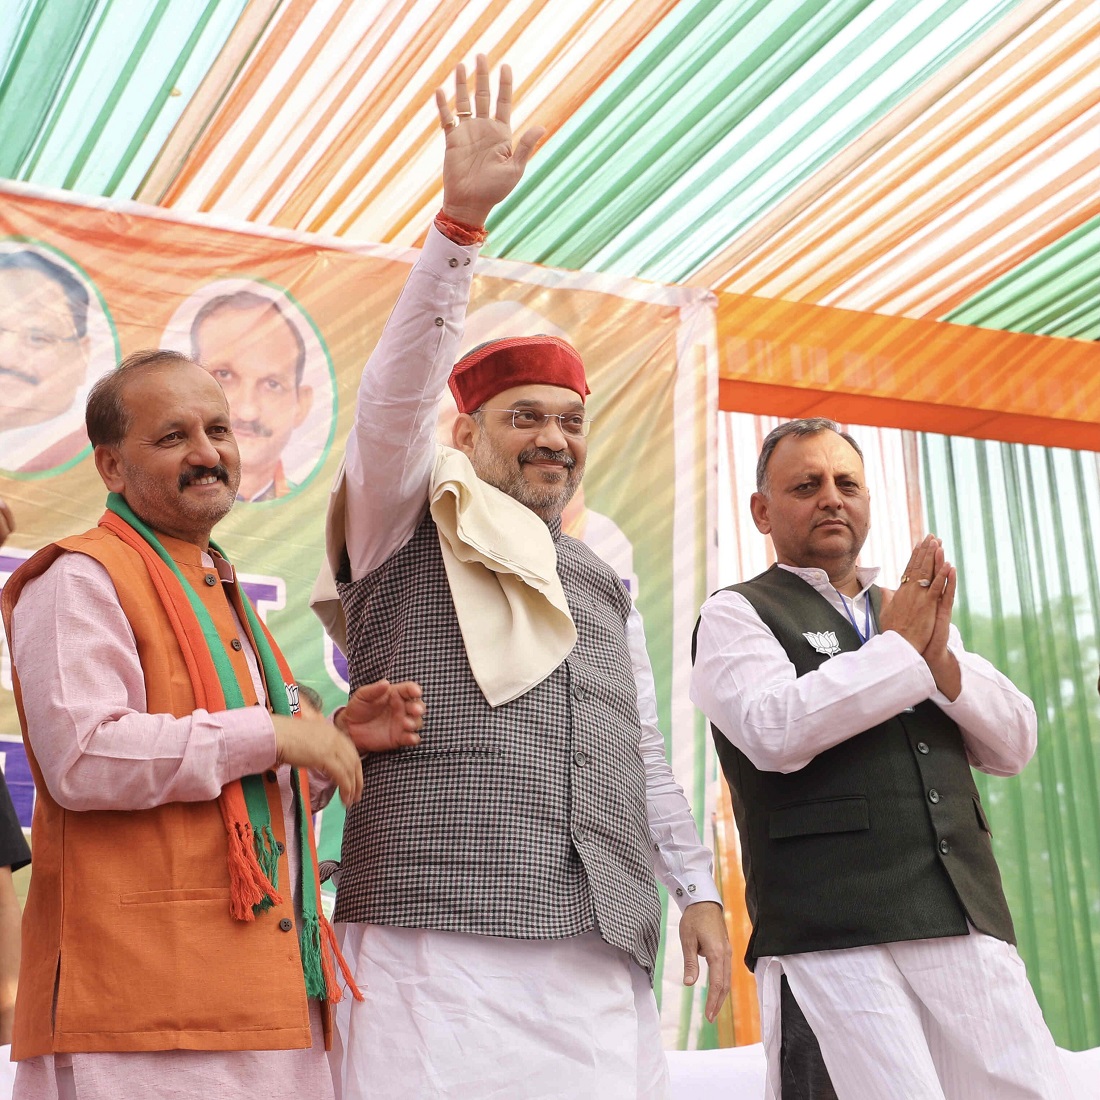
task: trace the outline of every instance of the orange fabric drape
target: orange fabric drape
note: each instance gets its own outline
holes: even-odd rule
[[[729,791],[724,780],[719,780],[720,792],[714,819],[716,870],[723,901],[725,922],[732,950],[731,994],[716,1020],[721,1047],[740,1046],[760,1042],[761,1034],[755,979],[743,962],[751,931],[751,924],[745,905],[745,882],[741,868],[739,844]]]
[[[1070,448],[1100,451],[1100,343],[984,329],[929,320],[896,317],[725,293],[719,296],[717,329],[720,364],[719,408],[789,417],[823,415],[841,421]]]
[[[1031,0],[1003,21],[808,179],[763,218],[728,243],[690,281],[735,293],[920,317],[941,317],[997,278],[1100,213],[1100,159],[1094,138],[1100,104],[1100,64],[1094,47],[1100,35],[1091,0],[1055,4]]]
[[[442,191],[436,168],[427,183],[419,165],[429,154],[436,165],[442,140],[434,112],[433,89],[450,85],[455,64],[484,50],[493,65],[507,58],[521,82],[515,90],[517,130],[537,119],[552,133],[565,124],[675,6],[675,0],[643,0],[626,6],[619,0],[592,0],[564,23],[552,5],[540,0],[519,9],[500,0],[473,7],[461,0],[441,0],[427,18],[410,0],[390,0],[373,23],[365,23],[351,0],[343,0],[323,25],[311,17],[311,0],[291,0],[267,19],[270,0],[253,0],[214,68],[220,74],[172,134],[171,153],[157,165],[142,193],[166,206],[211,211],[239,208],[247,219],[286,228],[409,243],[438,205]],[[553,22],[552,38],[544,31]]]

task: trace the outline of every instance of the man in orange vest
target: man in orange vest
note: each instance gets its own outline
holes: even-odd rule
[[[14,1096],[123,1100],[167,1095],[289,1098],[333,1096],[325,1052],[341,960],[320,907],[309,792],[310,772],[352,804],[362,791],[360,752],[416,744],[423,710],[417,685],[374,683],[354,694],[336,726],[299,716],[298,689],[281,655],[238,585],[232,567],[209,536],[233,504],[241,475],[225,394],[210,375],[186,355],[158,351],[136,353],[94,387],[85,416],[98,470],[110,494],[98,527],[44,548],[16,571],[2,593],[17,706],[37,791],[32,833],[35,868],[26,907],[13,1051],[18,1067]]]

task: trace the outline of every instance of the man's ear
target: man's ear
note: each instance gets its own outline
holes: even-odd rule
[[[764,534],[770,534],[771,526],[768,514],[768,499],[763,493],[754,492],[750,499],[750,508],[753,520],[759,531]]]
[[[477,422],[472,415],[460,413],[456,418],[452,426],[452,436],[453,446],[457,449],[468,455],[472,453],[478,437],[479,429]]]
[[[94,459],[97,470],[102,480],[109,491],[123,494],[125,486],[125,480],[122,474],[122,465],[120,456],[117,449],[113,446],[100,444],[94,448]]]

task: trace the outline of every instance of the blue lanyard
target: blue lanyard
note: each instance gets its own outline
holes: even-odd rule
[[[843,593],[838,592],[848,618],[860,639],[861,644],[865,643],[871,635],[871,603],[869,593],[864,592],[865,606],[865,632],[860,630],[846,598]]]

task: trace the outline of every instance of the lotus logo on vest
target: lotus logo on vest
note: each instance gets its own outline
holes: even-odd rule
[[[839,654],[841,650],[834,631],[827,632],[804,632],[803,636],[816,651],[829,657]]]

